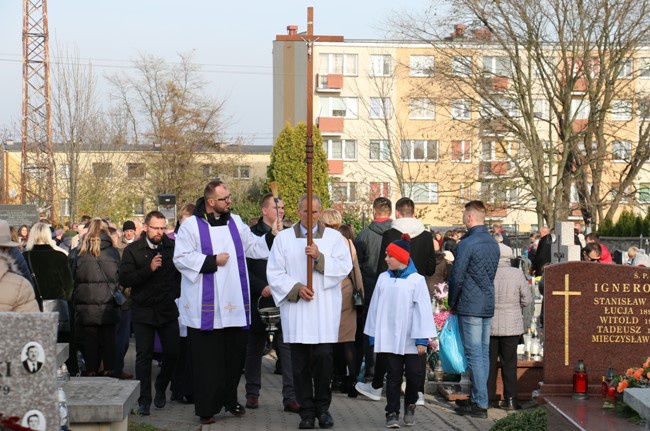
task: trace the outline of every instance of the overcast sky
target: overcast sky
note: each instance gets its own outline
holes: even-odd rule
[[[63,46],[70,50],[78,49],[82,62],[92,61],[94,71],[101,79],[118,71],[128,71],[132,60],[140,53],[162,57],[169,62],[178,62],[177,53],[194,52],[194,62],[203,64],[204,78],[211,83],[205,91],[220,99],[226,98],[226,116],[230,119],[226,139],[242,136],[251,143],[272,145],[272,42],[277,34],[285,34],[287,25],[296,24],[301,32],[306,30],[307,7],[313,5],[315,33],[339,35],[354,39],[379,39],[384,37],[383,23],[388,16],[406,8],[412,11],[423,11],[430,0],[410,0],[399,2],[392,0],[277,0],[241,0],[237,1],[203,0],[48,0],[48,8],[51,54],[56,46]],[[0,0],[0,138],[6,130],[16,140],[20,139],[21,87],[22,71],[22,0]],[[106,84],[99,86],[101,94],[106,94]]]

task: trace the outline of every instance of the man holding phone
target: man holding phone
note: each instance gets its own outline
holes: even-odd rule
[[[132,288],[132,319],[136,342],[136,378],[140,381],[139,414],[149,415],[151,401],[151,368],[154,346],[154,335],[158,331],[163,349],[162,368],[155,382],[155,396],[152,401],[157,408],[163,408],[166,403],[166,389],[170,381],[178,358],[180,338],[178,320],[178,311],[175,301],[180,295],[180,275],[173,263],[173,258],[175,242],[165,234],[166,219],[163,214],[157,211],[152,211],[145,217],[146,234],[125,248],[120,267],[120,285]]]

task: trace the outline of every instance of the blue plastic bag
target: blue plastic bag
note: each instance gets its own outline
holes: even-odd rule
[[[465,372],[467,368],[467,363],[461,338],[460,332],[458,326],[458,317],[454,314],[450,314],[444,324],[439,336],[440,350],[440,357],[443,370],[447,373],[454,373],[459,374]]]

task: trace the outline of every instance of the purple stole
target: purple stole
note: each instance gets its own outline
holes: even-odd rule
[[[249,329],[250,323],[250,304],[247,275],[243,245],[235,222],[231,217],[228,221],[228,227],[235,247],[242,294],[246,317],[246,324],[245,329]],[[201,330],[206,331],[214,330],[215,293],[215,273],[203,273],[202,278],[202,296],[201,319]],[[206,255],[214,255],[210,234],[210,226],[208,222],[196,216],[202,253]]]

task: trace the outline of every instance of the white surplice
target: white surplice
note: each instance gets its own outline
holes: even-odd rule
[[[312,302],[300,299],[296,302],[287,301],[287,295],[297,283],[307,284],[307,255],[305,254],[306,238],[297,238],[295,226],[279,233],[273,243],[267,267],[267,278],[275,301],[280,307],[283,338],[285,342],[306,344],[337,343],[341,310],[341,281],[352,271],[352,262],[349,247],[344,237],[336,230],[325,228],[321,238],[312,239],[324,257],[324,274],[313,270],[313,284],[314,296]]]
[[[374,351],[378,353],[391,353],[400,355],[409,354],[417,354],[416,339],[430,338],[437,336],[430,298],[425,279],[416,272],[412,273],[406,278],[391,278],[387,272],[383,272],[379,277],[373,293],[367,317],[364,333],[375,338]]]
[[[202,223],[195,215],[183,221],[176,236],[174,256],[174,263],[182,276],[179,304],[180,322],[188,327],[201,329],[201,311],[203,295],[203,275],[200,271],[206,258],[201,248],[201,243],[197,223]],[[230,254],[226,265],[219,267],[215,273],[214,302],[214,320],[213,329],[220,329],[228,327],[244,327],[250,319],[250,307],[245,309],[235,247],[228,225],[209,227],[210,237],[214,255],[225,252]],[[239,216],[231,214],[231,219],[235,222],[242,241],[245,256],[256,259],[268,259],[269,251],[265,236],[259,237],[252,233],[247,225],[242,222]],[[248,277],[248,269],[245,276]]]

